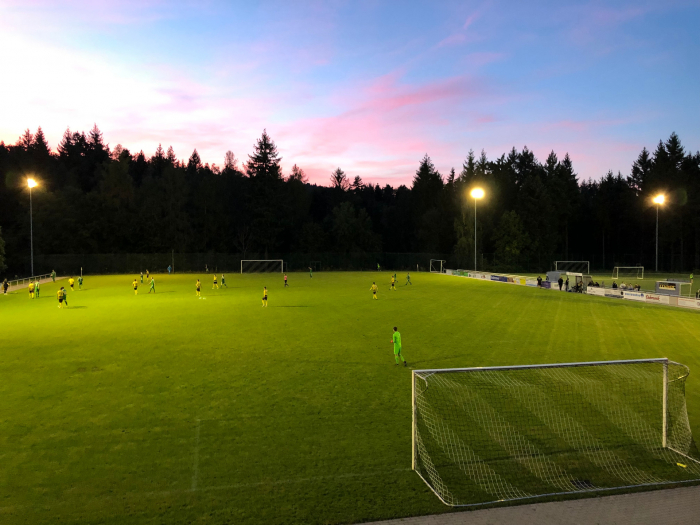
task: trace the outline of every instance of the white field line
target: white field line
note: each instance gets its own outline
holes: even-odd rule
[[[193,466],[193,474],[191,487],[191,491],[197,491],[198,473],[198,460],[199,454],[200,432],[200,428],[201,424],[200,420],[197,420],[196,431],[195,444]]]

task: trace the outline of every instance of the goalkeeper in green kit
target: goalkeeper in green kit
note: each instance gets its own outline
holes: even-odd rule
[[[399,358],[403,363],[405,368],[408,365],[402,355],[402,351],[401,336],[396,327],[393,328],[394,332],[392,337],[392,341],[394,348],[394,353],[395,357],[396,365],[399,365]]]

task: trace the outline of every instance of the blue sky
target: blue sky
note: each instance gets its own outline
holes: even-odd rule
[[[568,151],[580,178],[599,178],[610,169],[626,174],[642,147],[652,149],[675,130],[689,151],[700,150],[700,2],[501,2],[188,2],[41,2],[0,0],[0,68],[6,80],[0,83],[0,140],[13,144],[24,129],[42,127],[54,148],[66,127],[85,131],[97,122],[109,143],[151,155],[159,143],[173,146],[178,156],[186,159],[196,147],[205,161],[221,165],[229,148],[243,161],[265,127],[279,146],[286,172],[296,162],[315,182],[326,183],[331,171],[339,166],[351,176],[359,175],[367,182],[409,183],[421,157],[428,152],[441,172],[460,167],[469,150],[485,150],[490,159],[526,144],[542,161],[552,149],[561,157]]]

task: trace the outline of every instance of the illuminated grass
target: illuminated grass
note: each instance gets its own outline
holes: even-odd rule
[[[283,289],[281,275],[227,275],[229,289],[211,291],[211,276],[202,276],[204,300],[195,298],[193,275],[157,276],[157,295],[148,295],[144,284],[135,298],[130,286],[133,276],[86,277],[84,290],[69,295],[70,309],[58,310],[54,285],[42,285],[42,299],[30,301],[24,291],[0,299],[1,338],[0,353],[0,523],[344,523],[448,511],[410,469],[410,370],[395,366],[390,342],[392,326],[399,325],[407,361],[414,368],[433,368],[666,357],[690,366],[687,395],[691,425],[695,430],[700,419],[697,347],[700,342],[700,316],[696,312],[428,274],[412,274],[413,286],[404,286],[401,274],[397,292],[389,292],[389,273],[316,273],[310,280],[307,274],[290,274],[290,289]],[[380,285],[379,301],[372,301],[369,287],[374,279]],[[261,308],[262,285],[269,287],[269,308]]]

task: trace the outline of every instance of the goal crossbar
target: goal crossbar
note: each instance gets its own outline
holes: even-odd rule
[[[412,374],[412,468],[444,504],[456,507],[467,507],[555,496],[574,496],[585,493],[700,482],[700,455],[695,448],[686,407],[685,391],[689,368],[666,358],[416,370]]]
[[[644,279],[644,266],[615,266],[613,270],[612,278],[617,279],[621,278],[619,274],[620,274],[620,270],[630,270],[630,275],[624,276],[622,277],[632,277],[632,273],[636,272],[636,278],[640,279]]]
[[[281,259],[266,259],[264,260],[241,260],[241,274],[244,274],[244,266],[253,265],[254,270],[248,270],[252,273],[259,273],[284,272],[284,261]]]
[[[586,366],[595,366],[621,364],[642,363],[669,363],[668,358],[655,358],[651,359],[629,360],[603,361],[583,362],[561,363],[545,364],[523,365],[500,366],[482,367],[459,368],[441,369],[422,369],[413,371],[416,375],[440,373],[461,372],[473,372],[493,370],[505,370],[526,369],[549,368],[577,367]]]
[[[434,259],[430,259],[429,264],[429,272],[434,273],[443,273],[445,260]]]

